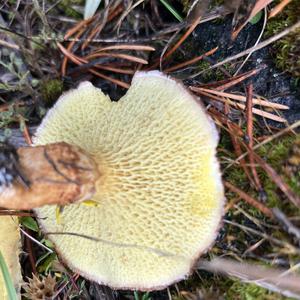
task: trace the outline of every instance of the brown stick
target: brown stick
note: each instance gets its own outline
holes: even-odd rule
[[[172,72],[179,69],[195,63],[201,60],[206,56],[207,56],[211,55],[217,51],[218,47],[216,47],[203,54],[192,59],[181,63],[174,66],[168,68],[163,71],[167,72]]]
[[[27,187],[19,178],[15,178],[11,186],[2,186],[0,194],[0,207],[19,210],[21,209],[26,210],[48,204],[64,205],[75,202],[89,199],[95,193],[95,183],[99,176],[97,167],[93,160],[82,150],[78,147],[63,142],[49,145],[44,146],[18,148],[17,152],[19,159],[19,168],[22,173],[22,178],[24,177],[29,183]]]
[[[233,192],[237,194],[245,201],[252,206],[256,208],[262,212],[265,215],[271,218],[275,218],[274,217],[272,210],[265,206],[261,203],[247,194],[243,191],[239,189],[230,183],[226,181],[224,183],[226,187],[232,191]]]
[[[251,84],[247,86],[246,105],[246,109],[247,127],[246,134],[247,134],[249,150],[250,150],[249,154],[249,158],[250,166],[254,180],[257,189],[261,191],[262,189],[260,181],[255,167],[253,155],[253,144],[254,146],[253,137],[253,113],[252,109],[253,105],[253,85]]]

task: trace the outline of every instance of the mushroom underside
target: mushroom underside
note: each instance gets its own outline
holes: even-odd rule
[[[61,233],[49,235],[62,259],[69,267],[87,278],[113,287],[146,290],[159,289],[184,278],[188,275],[195,261],[214,241],[222,215],[224,196],[219,167],[216,157],[217,133],[214,125],[207,115],[204,109],[191,94],[186,91],[182,85],[156,71],[136,74],[126,95],[117,102],[113,102],[98,89],[87,82],[81,84],[78,88],[63,95],[49,112],[38,129],[34,141],[35,145],[40,145],[63,141],[80,147],[91,155],[99,166],[100,177],[96,184],[96,192],[92,199],[98,206],[86,206],[82,204],[72,204],[64,208],[59,225],[55,217],[55,206],[46,206],[35,210],[43,232]]]

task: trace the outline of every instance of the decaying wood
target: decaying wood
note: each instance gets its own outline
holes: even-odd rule
[[[78,147],[62,142],[61,143],[49,144],[45,146],[29,147],[22,147],[16,150],[19,158],[18,163],[21,174],[25,178],[25,182],[17,178],[10,185],[2,185],[0,188],[0,207],[8,209],[30,209],[48,204],[55,204],[61,206],[75,202],[89,199],[95,193],[95,183],[99,176],[98,169],[92,158],[84,151]]]

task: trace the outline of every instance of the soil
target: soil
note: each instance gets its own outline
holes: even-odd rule
[[[272,46],[254,52],[239,73],[245,72],[259,67],[266,66],[263,70],[240,85],[239,88],[244,93],[243,86],[252,81],[255,93],[265,97],[270,101],[287,105],[290,109],[282,113],[290,124],[300,119],[300,87],[296,85],[296,80],[286,73],[276,68],[272,54]],[[221,61],[226,58],[239,53],[253,46],[260,34],[263,24],[263,17],[257,24],[253,25],[249,23],[240,33],[235,41],[232,41],[230,36],[232,25],[232,17],[228,16],[224,20],[205,23],[197,27],[189,41],[190,52],[195,56],[196,53],[203,53],[218,46],[218,51],[210,57],[213,63]],[[229,65],[229,71],[232,75],[246,57],[242,57],[237,63],[234,69]],[[278,123],[272,122],[272,125],[281,126]],[[197,81],[206,80],[200,77]],[[237,92],[237,86],[232,89]]]

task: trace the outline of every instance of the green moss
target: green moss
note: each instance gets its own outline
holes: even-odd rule
[[[258,154],[265,158],[268,163],[281,175],[283,179],[293,191],[296,194],[300,195],[300,190],[299,185],[300,179],[300,175],[299,171],[292,173],[287,173],[285,168],[288,164],[288,160],[291,154],[291,150],[293,146],[297,139],[296,135],[287,135],[263,146],[258,149]],[[264,172],[260,171],[259,174],[261,180],[265,191],[268,197],[267,204],[270,207],[278,207],[283,210],[287,213],[300,213],[300,210],[292,205],[287,201],[282,201],[283,196],[276,185]]]
[[[300,30],[298,29],[292,33],[273,44],[273,53],[275,60],[276,66],[284,71],[288,72],[293,76],[300,79]],[[265,37],[270,37],[280,32],[290,26],[296,23],[300,18],[300,6],[298,1],[292,1],[280,14],[273,18],[269,20],[267,24],[265,33]]]
[[[223,72],[218,68],[219,69],[214,69],[208,70],[211,65],[210,63],[204,60],[201,60],[201,61],[197,63],[197,70],[198,72],[202,71],[206,70],[205,71],[201,76],[203,82],[211,82],[216,81],[223,80],[227,78]],[[232,70],[230,66],[230,64],[225,64],[224,63],[223,68],[230,73]]]
[[[58,97],[62,94],[63,90],[63,83],[61,80],[55,79],[51,79],[53,80],[46,80],[42,82],[41,87],[41,93],[43,100],[46,104],[50,104],[57,100]]]
[[[290,299],[281,295],[277,293],[274,293],[255,284],[243,283],[240,281],[236,280],[232,280],[232,284],[228,290],[227,291],[225,297],[226,300],[277,300]]]
[[[297,139],[296,135],[285,135],[285,136],[277,139],[256,149],[256,153],[263,157],[270,166],[282,177],[284,181],[294,192],[300,196],[300,173],[299,169],[295,172],[287,172],[288,166],[288,161],[291,155],[291,150]],[[300,210],[290,203],[283,194],[278,187],[265,172],[262,168],[257,168],[259,178],[263,188],[267,196],[266,206],[271,207],[277,207],[284,211],[286,214],[291,215],[299,214]],[[255,198],[258,199],[258,193],[249,185],[249,181],[242,167],[236,164],[224,172],[224,179]],[[223,133],[219,146],[219,155],[222,162],[222,156],[233,160],[236,158],[231,143],[231,139],[227,133]],[[245,204],[245,206],[251,214],[258,217],[261,213],[257,209]],[[228,200],[236,196],[234,193],[227,193]]]
[[[202,295],[203,299],[214,299],[237,300],[287,300],[291,298],[289,298],[263,288],[253,283],[244,283],[237,279],[229,278],[221,276],[214,275],[200,270],[199,274],[201,278],[200,284],[199,282],[199,278],[195,281],[193,285],[189,284],[184,286],[179,285],[179,289],[183,291],[189,291],[190,298],[187,299],[193,299],[191,295],[194,295],[195,300],[197,295]],[[176,293],[174,293],[174,297],[176,294],[178,300],[186,299],[188,298],[182,297]]]

